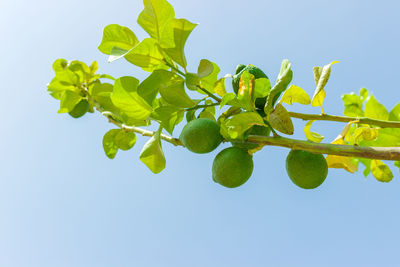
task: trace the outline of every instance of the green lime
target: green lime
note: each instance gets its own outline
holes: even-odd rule
[[[250,74],[254,75],[255,79],[262,78],[267,78],[268,80],[268,77],[262,70],[257,67],[253,65],[248,65],[244,67],[243,68],[244,65],[243,64],[239,64],[236,68],[236,73],[233,77],[232,81],[232,85],[233,89],[236,94],[238,93],[239,87],[240,78],[242,74],[244,71],[248,71]]]
[[[83,99],[85,100],[82,100],[75,106],[73,110],[69,112],[69,115],[73,117],[74,118],[79,118],[86,114],[87,111],[88,113],[89,108],[89,104],[87,100]]]
[[[186,148],[195,153],[207,153],[212,151],[219,146],[223,139],[220,133],[220,128],[218,124],[214,121],[210,119],[206,118],[200,118],[191,121],[185,125],[179,137],[180,141],[184,144]]]
[[[245,183],[250,177],[252,173],[253,169],[253,161],[252,156],[248,154],[246,150],[236,147],[231,147],[225,149],[218,153],[213,162],[212,169],[212,177],[214,181],[226,187],[230,188],[234,188],[239,186]]]
[[[300,150],[291,150],[288,155],[286,159],[286,168],[288,175],[294,184],[304,189],[311,189],[315,188],[319,186],[323,183],[327,176],[328,172],[328,167],[325,158],[322,154],[317,154],[306,151]]]

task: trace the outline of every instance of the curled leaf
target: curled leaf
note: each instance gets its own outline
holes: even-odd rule
[[[304,132],[306,137],[308,140],[316,143],[320,143],[324,138],[325,137],[315,132],[312,132],[310,128],[311,128],[311,124],[316,120],[312,120],[307,122],[304,128]]]
[[[331,67],[333,64],[340,63],[337,61],[332,61],[332,62],[328,64],[323,67],[315,67],[313,68],[315,83],[316,81],[316,87],[312,100],[312,106],[320,106],[322,110],[322,108],[323,102],[325,98],[326,94],[324,90],[324,88],[328,81],[330,76],[331,71]]]
[[[392,180],[393,176],[393,175],[390,169],[385,163],[380,160],[376,160],[375,159],[371,160],[371,171],[373,175],[378,181],[383,182],[389,182]]]
[[[294,85],[291,85],[284,93],[282,97],[281,102],[291,105],[294,103],[299,103],[305,105],[307,105],[311,103],[311,100],[309,96],[303,89],[298,86]]]

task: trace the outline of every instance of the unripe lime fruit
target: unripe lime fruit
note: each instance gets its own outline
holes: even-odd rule
[[[207,153],[212,151],[219,146],[223,139],[220,133],[220,128],[218,124],[214,121],[210,119],[206,118],[200,118],[191,121],[185,125],[179,137],[180,141],[184,144],[186,148],[195,153]]]
[[[89,109],[89,105],[88,101],[84,99],[85,100],[82,100],[75,106],[73,110],[69,112],[69,115],[75,118],[78,118],[83,116]]]
[[[288,175],[294,184],[304,189],[311,189],[315,188],[319,186],[323,183],[327,176],[328,172],[328,168],[327,163],[325,157],[321,154],[317,154],[306,151],[300,150],[291,150],[288,155],[286,159],[286,168]]]
[[[218,153],[213,162],[212,169],[212,177],[214,181],[226,187],[230,188],[234,188],[239,186],[245,183],[250,177],[252,173],[253,169],[253,161],[252,156],[248,154],[246,150],[236,147],[231,147],[225,149]]]
[[[247,131],[246,131],[245,135],[254,135],[265,136],[269,136],[270,132],[270,129],[267,127],[262,126],[258,125],[254,125]],[[233,146],[241,148],[248,150],[258,147],[258,144],[249,143],[245,142],[235,141],[233,141],[231,142]]]

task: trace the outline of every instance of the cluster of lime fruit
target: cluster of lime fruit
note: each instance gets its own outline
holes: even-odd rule
[[[212,177],[214,181],[226,187],[231,188],[239,187],[249,179],[253,171],[253,157],[248,151],[257,147],[257,144],[253,144],[245,142],[232,142],[233,146],[222,150],[216,156],[213,162],[212,169]],[[295,185],[305,189],[312,189],[317,187],[323,183],[328,173],[328,167],[324,156],[301,150],[291,150],[286,159],[286,168],[288,175]],[[221,143],[224,140],[220,133],[220,127],[217,122],[207,118],[199,118],[189,122],[183,129],[179,138],[187,149],[195,153],[208,153],[216,149]],[[258,78],[268,77],[260,69],[252,65],[238,65],[233,81],[233,90],[237,93],[241,74],[246,70]],[[270,129],[265,127],[255,125],[247,131],[246,135],[257,135],[268,136],[270,133]],[[265,104],[265,99],[256,99],[256,107],[263,107]]]

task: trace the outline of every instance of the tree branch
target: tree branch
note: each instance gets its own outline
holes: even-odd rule
[[[373,159],[387,160],[391,160],[400,161],[400,147],[375,147],[361,146],[343,145],[320,143],[316,143],[308,141],[299,140],[278,136],[274,137],[266,136],[260,136],[250,135],[247,140],[247,142],[268,145],[284,147],[292,149],[303,150],[316,153],[327,154],[342,156],[357,157]]]
[[[291,117],[300,119],[305,120],[316,120],[333,121],[342,122],[359,121],[360,124],[366,124],[378,126],[384,128],[400,128],[400,122],[392,121],[387,121],[379,120],[363,117],[355,117],[339,116],[324,114],[307,114],[292,112],[288,112]]]

